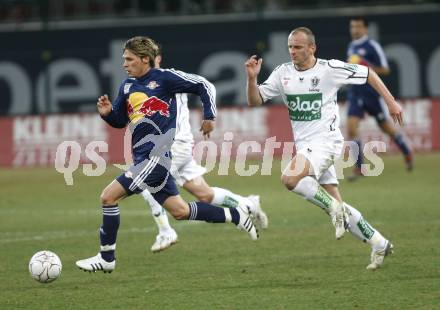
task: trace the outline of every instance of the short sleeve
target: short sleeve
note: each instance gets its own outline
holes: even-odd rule
[[[264,102],[265,102],[270,99],[278,96],[281,95],[281,81],[279,73],[279,67],[277,67],[271,74],[266,81],[261,84],[258,86],[260,94]]]
[[[357,85],[365,84],[367,82],[369,71],[368,67],[362,65],[346,63],[338,60],[333,59],[328,61],[328,64],[333,81],[338,85],[356,84]]]

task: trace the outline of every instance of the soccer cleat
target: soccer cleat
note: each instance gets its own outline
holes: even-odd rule
[[[405,156],[405,163],[407,171],[411,172],[413,169],[414,164],[413,162],[413,158],[412,154],[409,154]]]
[[[329,214],[331,218],[332,223],[335,228],[335,236],[338,240],[342,238],[345,232],[348,227],[347,222],[344,220],[349,217],[346,214],[345,208],[343,207],[343,203],[339,203],[335,206],[332,206],[329,211]]]
[[[394,246],[388,240],[387,243],[384,249],[379,251],[372,250],[371,257],[371,263],[365,268],[368,270],[374,271],[381,267],[383,265],[384,259],[387,256],[393,253],[393,250]]]
[[[239,222],[237,226],[238,228],[247,232],[250,236],[253,241],[258,240],[259,237],[258,232],[250,216],[250,211],[248,206],[238,206],[236,209],[238,212],[240,216]]]
[[[174,244],[178,242],[178,238],[177,234],[174,229],[169,229],[166,233],[162,233],[164,232],[158,234],[154,243],[151,247],[151,252],[156,253],[162,251],[170,247]]]
[[[76,261],[76,266],[85,271],[94,272],[98,271],[102,271],[105,273],[111,273],[115,268],[116,260],[111,261],[113,262],[109,262],[105,261],[102,257],[100,252],[96,256],[89,258],[81,260]]]
[[[263,229],[267,229],[268,227],[268,218],[266,214],[261,208],[260,200],[260,196],[256,195],[251,195],[246,198],[253,204],[254,208],[250,209],[251,214],[253,217],[255,221],[257,226]]]

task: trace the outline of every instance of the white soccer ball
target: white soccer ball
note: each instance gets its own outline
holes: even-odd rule
[[[51,282],[55,280],[60,276],[62,268],[62,264],[60,258],[54,253],[45,249],[44,251],[40,251],[34,254],[30,260],[29,265],[29,271],[33,279],[41,283],[47,283]]]

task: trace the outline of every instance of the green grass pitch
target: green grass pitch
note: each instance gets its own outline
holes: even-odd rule
[[[440,153],[416,155],[416,169],[411,173],[405,172],[401,156],[385,156],[385,171],[380,177],[367,177],[354,183],[342,181],[340,189],[345,200],[360,210],[368,221],[395,244],[395,253],[385,260],[384,267],[375,272],[364,270],[369,261],[370,248],[348,234],[340,241],[335,241],[333,228],[323,211],[284,189],[279,180],[281,166],[275,162],[271,176],[256,175],[251,177],[218,176],[214,171],[205,177],[211,185],[227,188],[245,195],[258,193],[269,216],[270,224],[269,229],[260,233],[260,240],[254,242],[243,232],[237,230],[233,225],[170,221],[179,234],[180,243],[163,252],[153,255],[149,249],[156,235],[156,229],[148,207],[138,195],[121,202],[121,222],[117,250],[117,269],[111,274],[91,274],[78,270],[74,264],[75,260],[94,255],[98,252],[98,230],[101,220],[99,197],[101,190],[119,173],[116,168],[110,169],[101,177],[85,177],[79,169],[74,175],[74,186],[66,186],[63,177],[52,168],[42,169],[0,169],[0,309],[274,309],[438,309],[440,300]],[[50,249],[60,256],[64,266],[61,277],[53,283],[41,284],[31,279],[27,269],[30,258],[37,250]]]

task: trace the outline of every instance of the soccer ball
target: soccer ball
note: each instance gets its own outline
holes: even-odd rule
[[[45,249],[44,251],[40,251],[34,254],[30,260],[29,265],[29,271],[33,279],[41,283],[47,283],[51,282],[55,280],[60,276],[62,268],[62,264],[60,258],[54,253]]]

